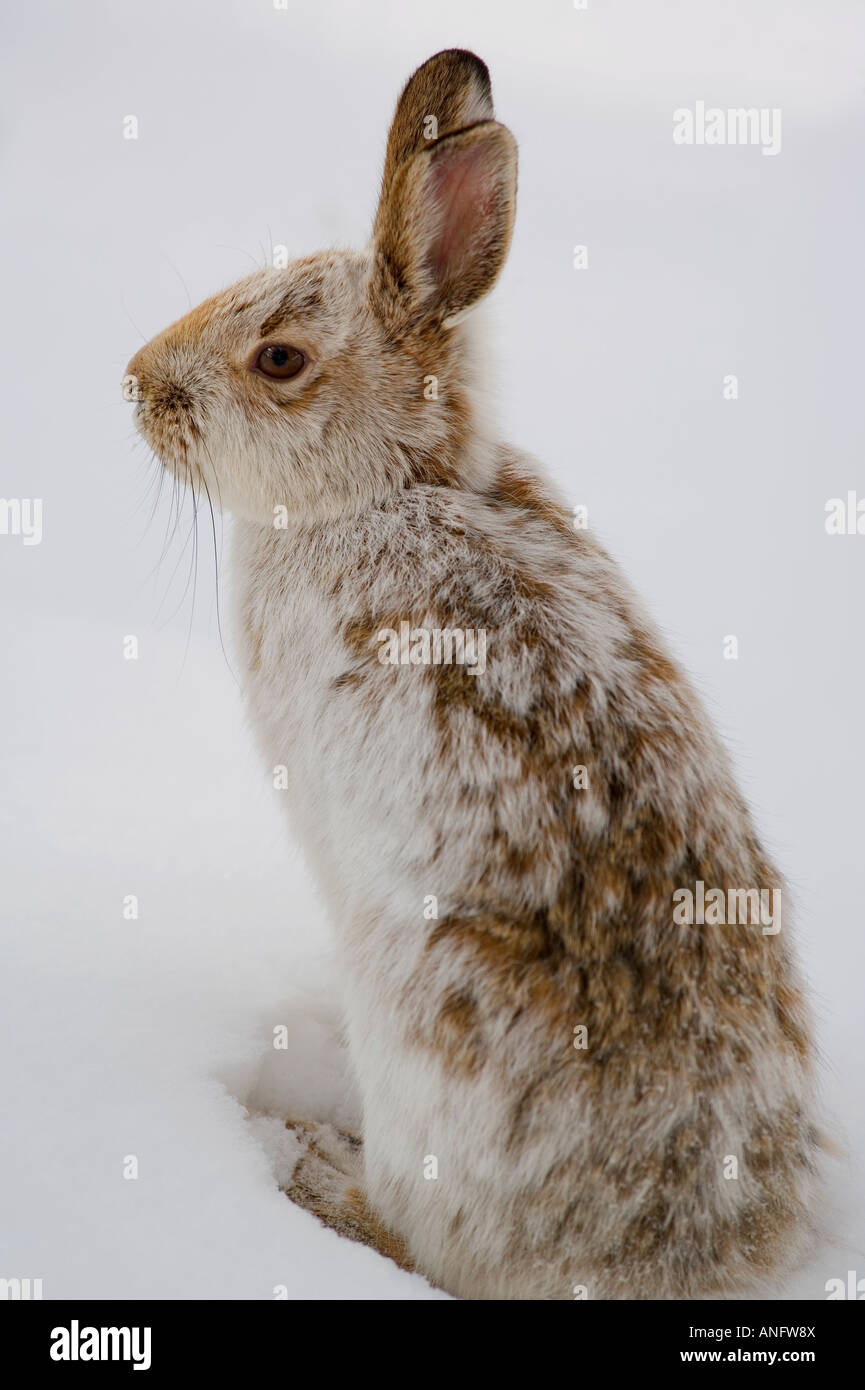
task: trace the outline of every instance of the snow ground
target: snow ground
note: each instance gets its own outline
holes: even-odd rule
[[[409,70],[440,46],[472,46],[490,63],[499,112],[521,141],[520,206],[513,254],[493,307],[506,433],[544,459],[642,590],[725,733],[766,838],[797,892],[800,950],[819,1010],[826,1101],[848,1149],[831,1171],[826,1241],[778,1292],[821,1299],[826,1279],[865,1269],[863,1046],[861,607],[865,538],[825,535],[824,501],[864,485],[860,425],[862,16],[854,3],[687,4],[472,4],[327,3],[279,12],[265,2],[91,3],[83,13],[54,1],[18,14],[2,96],[4,229],[10,267],[0,379],[9,384],[0,495],[45,499],[42,544],[0,535],[2,778],[0,813],[4,1142],[0,1154],[0,1277],[42,1278],[45,1297],[273,1298],[443,1298],[420,1278],[327,1231],[279,1194],[268,1157],[277,1125],[247,1115],[306,1113],[348,1124],[357,1106],[339,1036],[337,973],[319,905],[280,820],[278,798],[256,756],[216,627],[209,522],[201,528],[197,600],[192,610],[180,529],[153,579],[170,513],[166,488],[151,525],[140,502],[150,476],[118,390],[125,362],[141,341],[188,306],[249,269],[269,242],[286,242],[292,254],[365,237],[392,101]],[[675,148],[670,138],[671,110],[697,101],[783,108],[783,150]],[[741,398],[725,403],[720,379],[737,373]],[[573,244],[589,245],[589,270],[571,269]],[[138,114],[140,140],[123,142],[121,120]],[[739,661],[721,659],[725,634],[739,636]],[[122,660],[124,635],[138,635],[139,660]],[[138,895],[139,919],[123,919],[124,895]],[[270,1045],[278,1024],[289,1028],[287,1051]],[[138,1157],[138,1180],[123,1179],[127,1156]]]

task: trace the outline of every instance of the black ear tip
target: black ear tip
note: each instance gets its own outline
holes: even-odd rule
[[[455,64],[464,67],[482,81],[488,85],[490,81],[490,75],[487,66],[481,58],[472,51],[461,49],[453,49],[445,51]]]
[[[469,50],[454,48],[440,51],[428,59],[417,71],[418,73],[435,65],[451,72],[460,72],[467,81],[474,81],[483,94],[489,95],[491,91],[491,79],[487,66],[479,56]]]

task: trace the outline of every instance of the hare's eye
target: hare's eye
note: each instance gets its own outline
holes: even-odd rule
[[[257,356],[255,365],[259,371],[272,378],[285,379],[296,376],[305,364],[306,358],[302,352],[290,346],[275,345],[264,348]]]

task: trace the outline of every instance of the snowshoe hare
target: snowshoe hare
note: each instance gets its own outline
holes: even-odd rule
[[[166,467],[234,513],[235,612],[249,704],[268,768],[287,767],[286,805],[328,905],[345,972],[347,1035],[364,1105],[362,1136],[308,1119],[290,1120],[300,1147],[288,1196],[341,1233],[370,1244],[460,1298],[676,1298],[739,1295],[788,1270],[808,1243],[820,1144],[813,1118],[813,1042],[782,909],[783,885],[758,838],[724,752],[691,687],[613,562],[573,517],[534,461],[501,441],[482,405],[484,356],[468,313],[493,287],[508,254],[515,213],[517,152],[512,134],[494,119],[488,70],[471,52],[439,52],[413,74],[396,105],[371,243],[361,252],[329,251],[255,274],[205,302],[136,353],[126,383],[141,431]]]

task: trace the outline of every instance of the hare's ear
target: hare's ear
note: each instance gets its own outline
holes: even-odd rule
[[[509,250],[515,212],[517,158],[516,143],[506,127],[489,120],[446,136],[413,156],[398,168],[385,202],[380,209],[373,240],[374,264],[370,289],[373,308],[395,333],[402,334],[444,323],[474,306],[494,285]]]
[[[453,49],[437,53],[414,72],[399,97],[388,139],[382,183],[379,214],[388,197],[397,171],[413,154],[433,141],[479,122],[491,120],[494,114],[489,73],[484,63],[474,54],[465,50]]]

